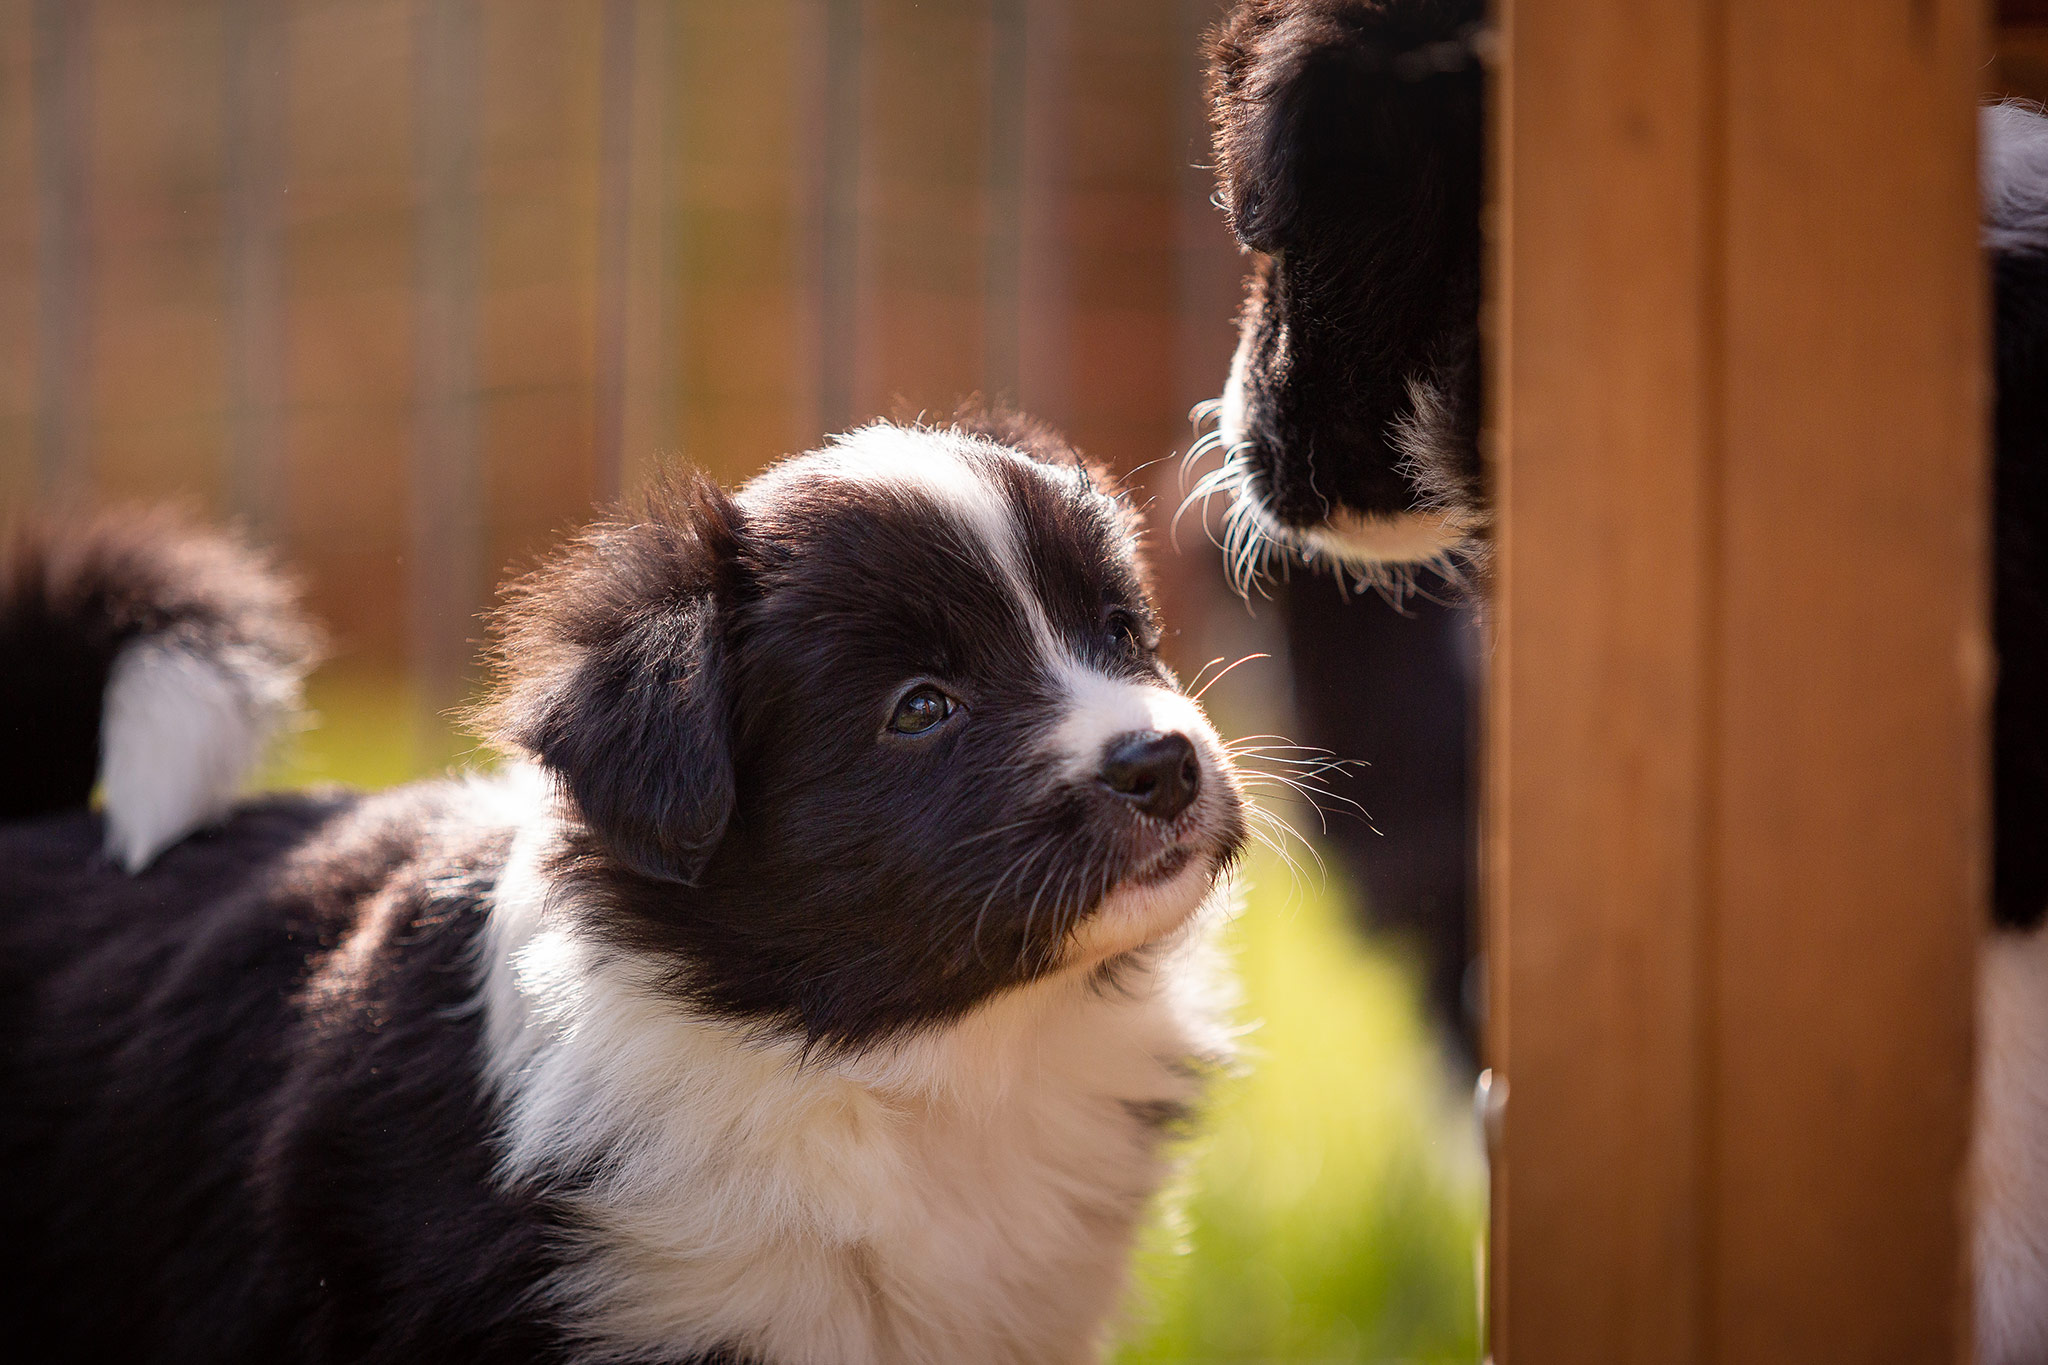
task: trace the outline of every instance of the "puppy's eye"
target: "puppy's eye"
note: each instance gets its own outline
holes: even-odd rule
[[[950,717],[957,708],[955,700],[935,686],[927,684],[914,688],[899,701],[888,723],[887,729],[894,734],[915,735],[929,731]]]
[[[1135,614],[1122,607],[1111,607],[1105,612],[1104,629],[1111,644],[1120,649],[1135,651],[1144,651],[1152,647],[1144,627]]]

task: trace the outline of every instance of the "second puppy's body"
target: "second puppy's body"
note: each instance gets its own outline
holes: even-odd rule
[[[501,776],[382,795],[270,797],[187,839],[213,797],[193,787],[137,825],[72,808],[73,786],[0,828],[0,1152],[13,1172],[0,1206],[20,1250],[0,1310],[54,1360],[1075,1361],[1095,1353],[1121,1291],[1131,1235],[1165,1172],[1164,1138],[1222,1045],[1197,913],[1242,836],[1238,799],[1216,737],[1161,667],[1123,511],[1056,449],[1033,455],[974,433],[873,428],[779,469],[732,500],[703,484],[675,489],[640,518],[599,528],[521,590],[508,611],[490,732],[526,758]],[[0,632],[65,624],[110,713],[166,698],[123,692],[124,654],[169,649],[234,695],[250,643],[225,628],[235,575],[195,601],[142,592],[148,612],[95,614],[166,555],[164,537],[115,531],[45,546],[0,575]],[[44,689],[46,707],[101,703]],[[136,849],[133,875],[102,851]]]

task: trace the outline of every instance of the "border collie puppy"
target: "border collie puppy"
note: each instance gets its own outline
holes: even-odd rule
[[[106,520],[20,539],[0,569],[0,684],[10,718],[0,830],[0,1215],[12,1248],[0,1316],[40,1360],[319,1361],[1070,1362],[1094,1357],[1123,1288],[1131,1238],[1169,1167],[1165,1144],[1227,1042],[1202,927],[1245,833],[1240,792],[1218,737],[1162,663],[1130,511],[1052,437],[1013,422],[939,429],[873,425],[771,469],[733,495],[690,475],[659,485],[639,512],[595,526],[508,595],[482,729],[518,757],[503,774],[359,795],[231,796],[266,727],[288,712],[310,645],[284,594],[251,556],[159,521]]]
[[[1232,490],[1236,564],[1254,572],[1272,546],[1367,576],[1452,555],[1483,558],[1492,515],[1477,445],[1481,78],[1471,54],[1482,5],[1461,0],[1244,0],[1212,41],[1212,91],[1223,202],[1242,244],[1260,255],[1214,440],[1229,453],[1207,488]],[[1975,1137],[1978,1354],[1985,1365],[2048,1361],[2048,805],[2048,116],[2010,103],[1982,111],[1983,236],[1995,289],[1994,634],[2000,662],[1994,709],[1994,920],[1981,975],[1979,1111]]]

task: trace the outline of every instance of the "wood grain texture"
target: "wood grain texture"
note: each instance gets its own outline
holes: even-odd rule
[[[1569,21],[1539,5],[1514,5],[1506,22],[1510,58],[1500,101],[1502,280],[1497,294],[1499,491],[1503,513],[1492,723],[1491,861],[1492,919],[1492,1059],[1509,1084],[1505,1162],[1496,1165],[1495,1351],[1502,1360],[1692,1362],[1700,1330],[1698,926],[1704,893],[1698,833],[1704,810],[1707,509],[1710,499],[1709,257],[1701,5],[1639,7],[1618,0],[1579,6]]]
[[[1503,526],[1489,808],[1494,1061],[1510,1087],[1495,1192],[1494,1348],[1499,1361],[1791,1362],[1961,1359],[1964,1350],[1959,1197],[1969,1095],[1971,953],[1984,895],[1983,303],[1975,237],[1973,112],[1981,15],[1973,6],[1721,0],[1647,8],[1590,0],[1508,6],[1500,120],[1495,432]]]
[[[1984,594],[1983,274],[1976,247],[1975,79],[1981,48],[1971,5],[1852,5],[1733,0],[1727,6],[1725,302],[1716,820],[1716,1126],[1717,1336],[1724,1360],[1936,1360],[1957,1355],[1961,1281],[1957,1177],[1966,1144],[1974,930],[1982,921]]]

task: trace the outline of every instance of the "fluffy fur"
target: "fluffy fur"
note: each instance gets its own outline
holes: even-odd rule
[[[169,845],[225,814],[273,733],[298,710],[301,680],[316,650],[317,636],[291,609],[289,588],[249,548],[223,538],[191,534],[178,519],[159,513],[105,516],[59,534],[52,526],[26,525],[6,534],[0,554],[0,614],[12,654],[0,677],[0,713],[18,718],[13,764],[31,779],[0,788],[0,820],[82,805],[96,785],[105,796],[107,851],[134,873]]]
[[[1478,55],[1485,6],[1477,0],[1245,0],[1210,40],[1210,90],[1221,198],[1233,230],[1256,259],[1240,321],[1240,340],[1212,439],[1226,454],[1209,487],[1232,490],[1233,567],[1242,576],[1257,570],[1272,545],[1343,564],[1367,582],[1387,581],[1385,566],[1447,562],[1485,529],[1484,479],[1478,453],[1481,155],[1484,83]]]
[[[1161,665],[1127,511],[1071,453],[1039,429],[994,423],[941,430],[872,427],[774,469],[735,495],[688,476],[659,487],[638,512],[595,526],[510,594],[498,624],[497,684],[478,724],[514,755],[503,775],[385,793],[271,798],[241,805],[132,874],[100,854],[112,815],[10,761],[7,784],[40,794],[0,835],[0,1154],[12,1172],[0,1208],[25,1262],[0,1285],[0,1314],[57,1360],[1072,1362],[1098,1351],[1120,1297],[1130,1238],[1168,1168],[1168,1137],[1227,1048],[1203,911],[1244,836],[1237,786],[1215,734]],[[260,698],[259,659],[225,637],[137,667],[142,695]],[[94,597],[19,591],[0,601],[0,655],[19,676],[17,642],[108,636]],[[104,729],[135,728],[158,785],[194,706],[129,705],[130,677],[107,664]],[[209,600],[285,639],[300,631],[282,595],[246,561]],[[121,532],[151,565],[230,554],[205,539],[150,526]],[[165,604],[191,585],[108,568],[104,598]],[[15,557],[20,581],[58,581],[75,543],[56,534]],[[192,791],[218,789],[208,757],[193,754]]]

